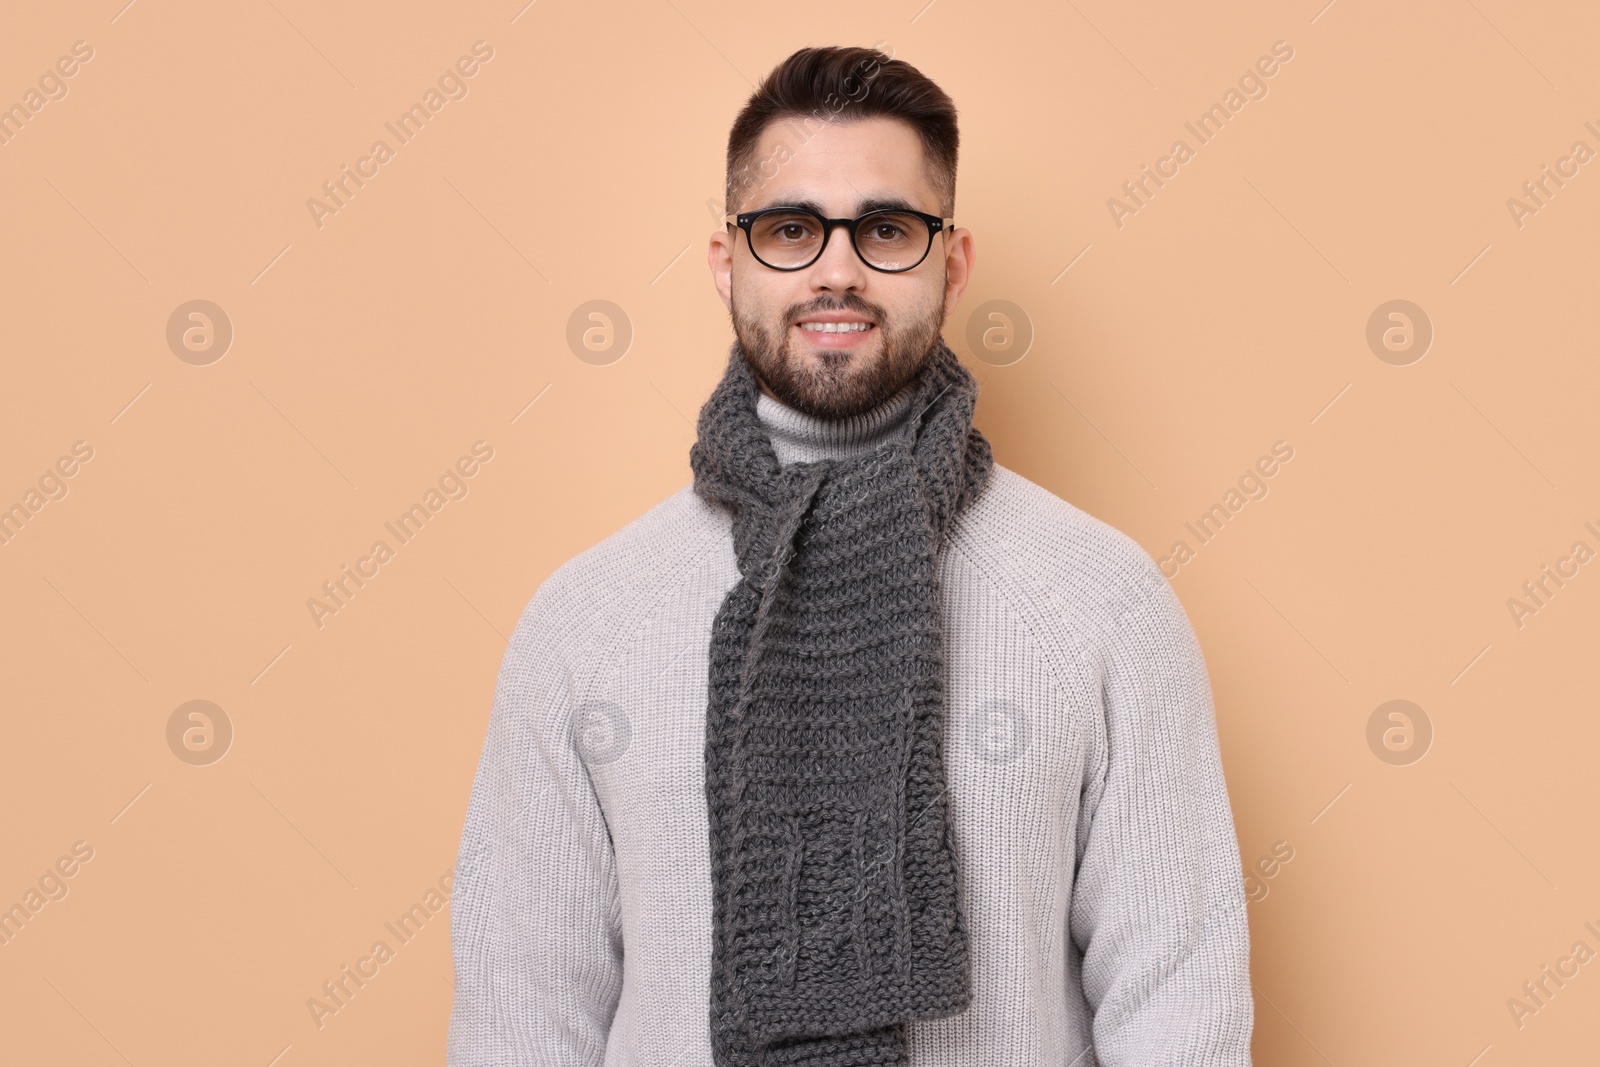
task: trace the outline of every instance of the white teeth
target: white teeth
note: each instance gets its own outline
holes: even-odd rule
[[[798,325],[803,329],[815,332],[862,332],[869,328],[872,324],[864,322],[852,322],[848,323],[834,322],[804,322]]]

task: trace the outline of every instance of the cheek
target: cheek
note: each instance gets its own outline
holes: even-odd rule
[[[742,266],[736,263],[730,282],[730,302],[734,315],[745,322],[776,330],[784,321],[789,312],[811,301],[815,297],[794,281],[795,276],[785,276],[753,264]]]
[[[943,275],[941,271],[918,276],[916,284],[903,294],[893,294],[892,303],[885,303],[889,320],[903,327],[913,323],[919,323],[932,319],[941,321],[946,312],[946,292]]]

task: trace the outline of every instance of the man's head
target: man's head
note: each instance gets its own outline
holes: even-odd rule
[[[852,218],[887,207],[907,208],[942,220],[953,216],[958,137],[954,104],[942,90],[910,65],[870,48],[803,48],[771,71],[735,120],[728,142],[726,211],[731,215],[781,206],[810,206],[824,218]],[[946,317],[966,287],[975,255],[969,231],[941,226],[919,264],[894,273],[875,269],[855,251],[849,227],[830,227],[819,257],[797,270],[776,270],[755,258],[746,234],[732,222],[711,238],[708,259],[717,287],[732,316],[735,333],[764,391],[798,410],[832,419],[862,412],[887,399],[915,376],[933,348]],[[750,233],[771,243],[801,244],[823,235],[771,216],[784,228]],[[877,239],[908,240],[875,216],[856,234],[864,254]],[[929,241],[927,228],[908,235],[917,252]],[[905,261],[874,255],[880,265],[896,266],[916,259],[915,251]],[[821,329],[823,323],[858,323]],[[769,253],[768,262],[791,263]]]

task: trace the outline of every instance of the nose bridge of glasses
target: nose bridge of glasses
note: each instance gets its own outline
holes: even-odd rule
[[[842,254],[846,257],[845,262],[856,269],[867,262],[856,241],[856,232],[859,220],[846,218],[829,218],[818,216],[822,221],[822,242],[817,254],[818,261],[827,255],[836,242],[829,240],[836,228],[843,227],[846,232]],[[834,249],[835,254],[841,254],[839,249]]]

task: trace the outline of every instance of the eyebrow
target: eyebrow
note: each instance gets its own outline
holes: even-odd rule
[[[855,215],[859,216],[878,211],[920,211],[908,199],[897,196],[871,198],[857,202]],[[779,199],[773,203],[760,208],[753,208],[752,211],[765,210],[772,207],[790,207],[806,209],[826,218],[828,214],[818,202],[807,199]]]

